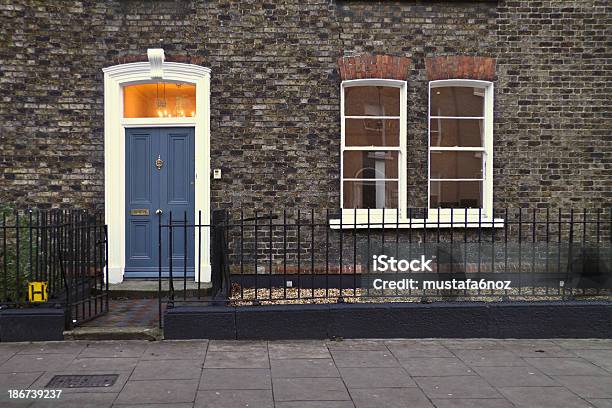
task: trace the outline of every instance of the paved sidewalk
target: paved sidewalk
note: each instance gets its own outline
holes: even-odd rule
[[[396,407],[419,408],[499,408],[514,407],[537,408],[612,407],[612,340],[399,340],[298,341],[250,342],[226,341],[172,341],[156,342],[136,341],[108,342],[0,343],[0,407],[134,407],[185,408],[189,407],[232,408],[246,407],[307,408],[375,408]],[[8,389],[43,390],[53,376],[59,374],[119,374],[116,384],[105,388],[76,388],[63,390],[59,400],[10,400]]]

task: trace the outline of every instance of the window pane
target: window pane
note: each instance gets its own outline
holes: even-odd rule
[[[446,181],[442,182],[432,181],[430,188],[430,204],[431,208],[482,208],[482,182],[478,181]]]
[[[124,118],[173,117],[190,117],[195,116],[196,104],[195,89],[195,85],[170,83],[152,83],[146,84],[131,85],[124,87]]]
[[[374,151],[344,151],[344,159],[343,174],[344,178],[364,178],[371,179],[398,178],[398,152]]]
[[[466,152],[444,151],[430,151],[430,168],[431,174],[430,178],[435,179],[448,179],[469,178],[482,179],[482,162],[483,152]]]
[[[395,87],[363,86],[345,87],[345,115],[360,116],[400,116],[400,89]]]
[[[463,147],[483,147],[483,132],[484,120],[460,119],[431,119],[430,124],[430,142],[432,147],[452,147],[456,146]]]
[[[346,119],[345,126],[345,142],[346,146],[388,146],[399,147],[399,120],[393,119],[388,120],[368,119]]]
[[[479,117],[484,116],[484,100],[485,90],[482,88],[468,87],[436,87],[431,89],[430,104],[430,116],[464,116]]]
[[[343,208],[348,209],[365,209],[370,208],[374,209],[389,208],[397,208],[398,204],[398,183],[394,181],[345,181],[343,195]]]

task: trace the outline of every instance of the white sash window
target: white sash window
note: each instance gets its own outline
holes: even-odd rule
[[[463,80],[442,80],[429,82],[429,166],[428,197],[429,219],[437,219],[439,213],[441,220],[450,221],[452,211],[453,221],[465,220],[466,213],[469,220],[477,221],[479,216],[484,219],[491,217],[493,196],[492,170],[493,158],[493,84],[485,81]]]
[[[371,79],[344,81],[341,86],[341,127],[342,137],[341,160],[341,201],[345,215],[353,214],[362,218],[367,216],[369,211],[370,217],[380,217],[384,209],[386,215],[392,216],[405,204],[406,168],[406,82],[397,80]]]

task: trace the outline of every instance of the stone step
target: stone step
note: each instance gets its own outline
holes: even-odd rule
[[[162,331],[157,327],[78,327],[74,329],[63,333],[65,340],[147,340],[151,341],[160,340],[162,337]]]
[[[109,297],[112,299],[150,299],[158,297],[159,287],[159,282],[155,279],[134,279],[132,280],[126,280],[120,283],[109,285]],[[206,296],[210,294],[211,282],[202,282],[198,283],[193,281],[187,281],[186,286],[182,279],[174,279],[174,290],[175,296],[182,296],[186,288],[186,297],[191,298],[197,297],[199,292],[200,297]],[[168,279],[162,280],[162,295],[167,296],[169,285]]]

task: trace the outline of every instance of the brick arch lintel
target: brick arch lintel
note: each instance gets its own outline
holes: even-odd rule
[[[375,78],[385,79],[408,80],[408,72],[411,65],[411,58],[377,54],[360,54],[352,56],[346,56],[339,58],[337,62],[339,67],[340,76],[342,80],[362,79]]]
[[[455,79],[469,79],[493,81],[495,74],[495,69],[496,63],[495,59],[490,57],[470,56],[438,56],[425,59],[426,69],[428,80]]]

